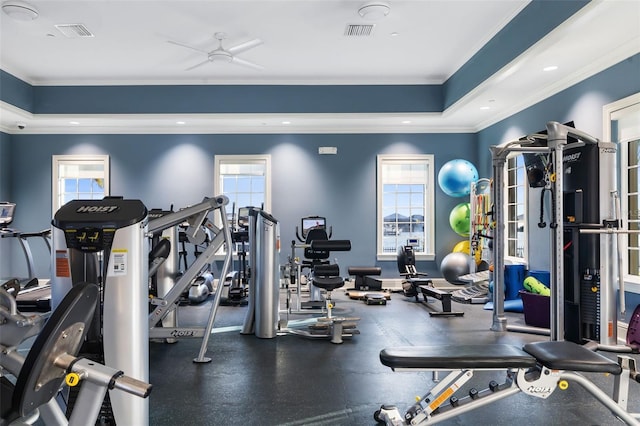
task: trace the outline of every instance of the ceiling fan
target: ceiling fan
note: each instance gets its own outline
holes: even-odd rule
[[[207,59],[186,69],[187,71],[192,70],[208,63],[231,63],[259,70],[265,68],[260,65],[254,63],[237,57],[236,55],[255,47],[263,43],[261,39],[254,39],[226,49],[222,45],[223,40],[226,39],[226,33],[222,32],[218,32],[213,35],[218,41],[218,47],[212,51],[208,51],[182,43],[174,41],[168,41],[169,43],[194,50],[203,53],[207,55]]]

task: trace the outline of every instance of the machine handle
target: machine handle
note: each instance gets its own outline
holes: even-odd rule
[[[130,377],[123,374],[118,377],[114,378],[113,388],[121,390],[139,397],[144,398],[148,397],[152,389],[152,385],[148,383]]]

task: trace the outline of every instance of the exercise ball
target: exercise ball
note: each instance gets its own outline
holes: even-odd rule
[[[452,252],[459,252],[463,253],[470,254],[470,243],[467,239],[462,241],[458,242],[453,248]]]
[[[464,237],[468,237],[470,233],[470,216],[471,212],[470,207],[470,203],[460,203],[454,207],[450,213],[449,220],[450,225],[453,231],[459,235]]]
[[[454,252],[445,256],[440,265],[440,270],[445,280],[453,284],[460,285],[467,284],[464,282],[459,280],[459,277],[470,273],[471,264],[472,260],[470,256],[464,253],[458,252]]]
[[[455,159],[444,164],[439,171],[438,176],[438,183],[443,192],[452,197],[462,197],[470,194],[470,184],[478,180],[479,176],[476,168],[473,164],[466,160],[460,159]]]

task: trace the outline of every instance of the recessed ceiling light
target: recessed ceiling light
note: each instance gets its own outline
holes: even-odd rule
[[[27,3],[20,1],[7,1],[2,4],[2,8],[3,12],[13,19],[21,21],[29,21],[34,20],[38,17],[38,13],[37,9],[33,6]]]
[[[553,71],[558,69],[558,66],[552,65],[553,66],[548,66],[543,68],[543,71],[547,72],[549,71]]]
[[[481,106],[480,109],[483,110],[488,110],[491,108],[488,106]]]
[[[292,123],[289,121],[282,121],[282,124],[287,125]]]
[[[187,123],[184,121],[177,121],[176,124],[181,125],[183,125]]]
[[[410,120],[404,120],[403,119],[402,124],[409,124],[413,122]]]
[[[399,35],[399,33],[397,32],[393,32],[389,34],[393,37],[395,37]]]
[[[69,124],[74,125],[78,125],[81,123],[77,121],[70,121]]]

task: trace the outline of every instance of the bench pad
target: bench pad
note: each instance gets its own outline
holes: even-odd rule
[[[381,272],[381,267],[363,266],[351,266],[347,268],[350,275],[359,276],[372,275],[377,276],[381,275],[382,271]]]
[[[524,345],[524,351],[532,355],[544,366],[551,369],[585,372],[592,372],[609,373],[617,375],[621,374],[622,370],[621,366],[617,363],[601,355],[573,342],[565,341],[545,341],[541,342],[529,343]]]
[[[536,359],[519,348],[511,345],[499,344],[480,344],[476,345],[464,344],[458,345],[410,346],[387,348],[380,352],[380,359],[382,364],[393,369],[399,368],[432,369],[492,369],[515,368],[527,368],[536,366]]]

